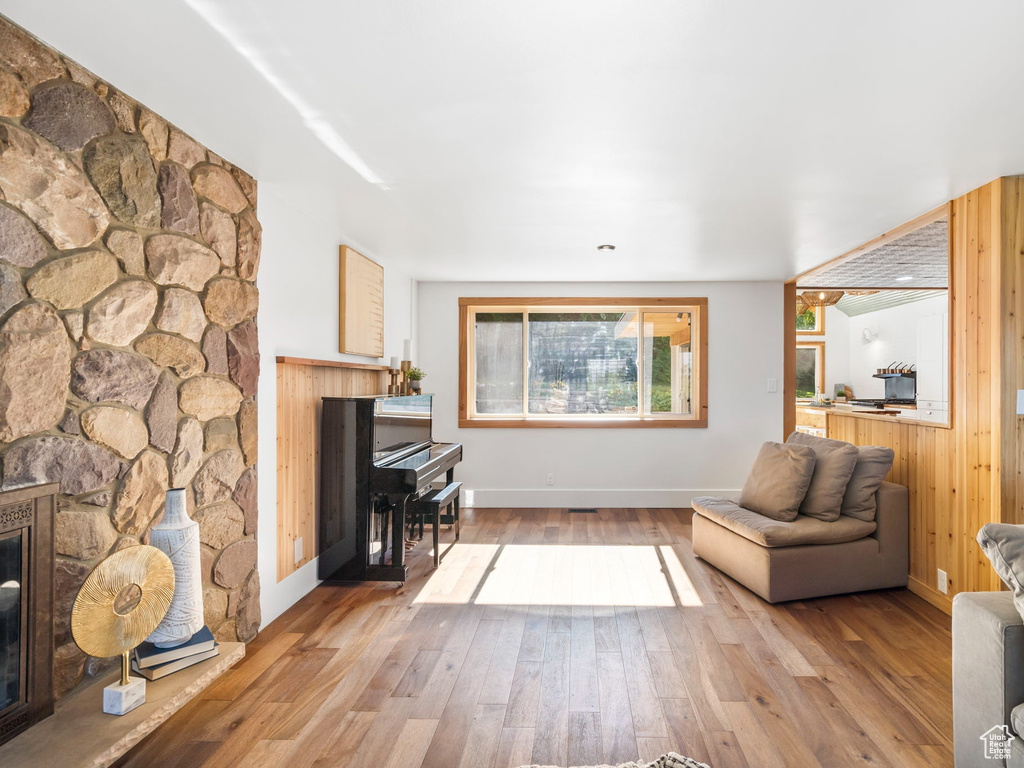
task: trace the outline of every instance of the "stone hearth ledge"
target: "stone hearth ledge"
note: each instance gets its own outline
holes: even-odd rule
[[[119,672],[100,678],[79,692],[57,703],[55,714],[39,723],[0,748],[0,765],[24,768],[63,766],[68,768],[109,766],[205,689],[245,655],[245,644],[226,642],[221,644],[218,656],[155,681],[147,681],[145,704],[123,716],[113,716],[102,713],[102,688],[119,679]]]

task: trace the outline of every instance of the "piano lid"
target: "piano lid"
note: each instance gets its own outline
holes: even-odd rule
[[[374,403],[373,416],[373,462],[379,462],[394,454],[406,452],[416,446],[429,445],[432,441],[432,395],[427,395],[380,398]]]
[[[434,443],[411,454],[399,454],[389,461],[373,464],[371,471],[370,488],[372,492],[380,492],[411,493],[420,491],[435,479],[461,461],[462,453],[462,445],[457,443]]]

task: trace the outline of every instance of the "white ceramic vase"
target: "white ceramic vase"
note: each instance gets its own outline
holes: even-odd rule
[[[174,593],[166,616],[146,640],[161,648],[175,647],[189,640],[204,624],[199,526],[187,514],[185,488],[170,489],[166,495],[164,515],[160,523],[151,529],[150,544],[167,554],[173,564],[175,577]]]

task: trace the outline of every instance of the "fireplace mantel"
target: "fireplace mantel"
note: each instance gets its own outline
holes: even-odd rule
[[[64,766],[69,768],[109,766],[205,689],[245,655],[245,644],[226,642],[220,644],[220,655],[155,681],[147,682],[146,703],[121,717],[102,713],[102,688],[118,679],[118,671],[100,678],[83,689],[58,702],[54,714],[0,747],[0,765],[26,768]]]

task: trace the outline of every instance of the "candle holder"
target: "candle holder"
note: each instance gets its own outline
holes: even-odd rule
[[[399,383],[399,377],[402,373],[401,369],[389,368],[388,373],[391,380],[388,386],[388,395],[397,395],[401,394],[401,386]]]
[[[402,360],[400,369],[402,376],[402,381],[400,386],[402,395],[406,395],[411,394],[411,385],[407,377],[407,372],[413,367],[412,360]]]

